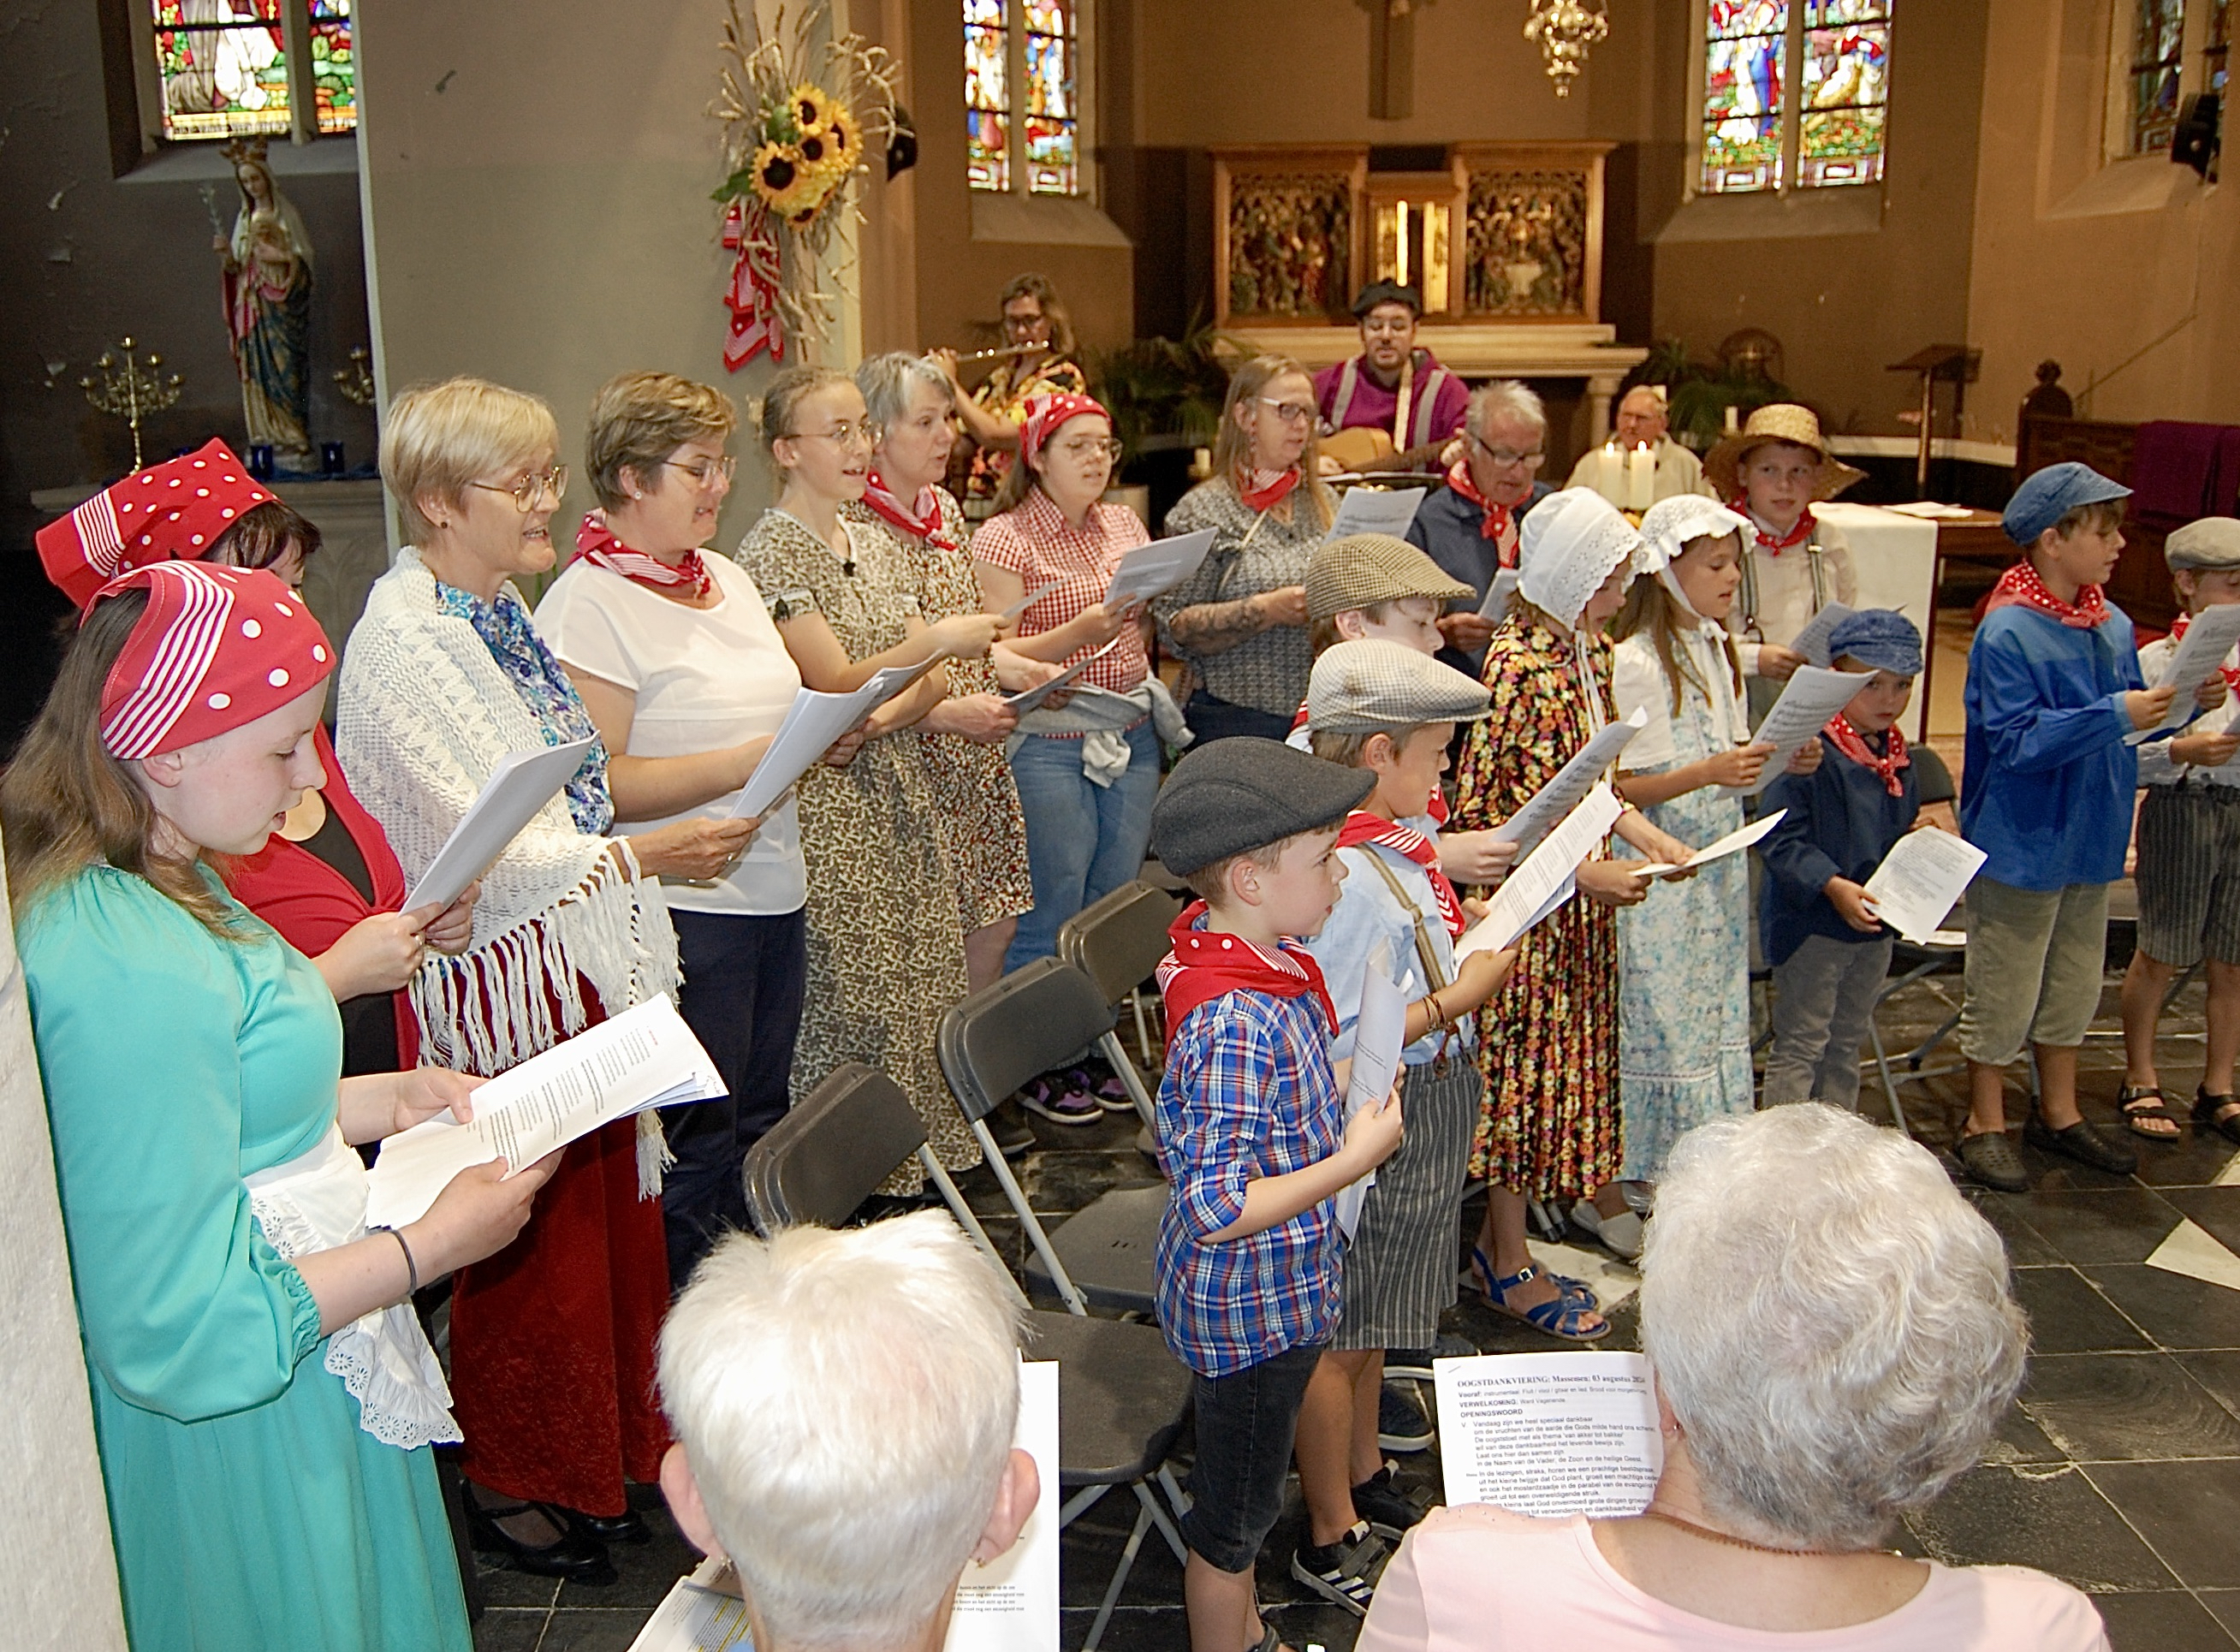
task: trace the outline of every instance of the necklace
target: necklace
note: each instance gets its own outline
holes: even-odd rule
[[[1755,1552],[1787,1557],[1842,1557],[1854,1551],[1837,1551],[1789,1549],[1759,1544],[1697,1524],[1652,1506],[1643,1511],[1644,1516],[1683,1530],[1702,1539]]]

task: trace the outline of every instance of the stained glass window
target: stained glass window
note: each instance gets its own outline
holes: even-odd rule
[[[2178,111],[2185,0],[2134,0],[2132,37],[2130,49],[2130,152],[2141,154],[2169,149]]]
[[[2227,92],[2231,34],[2231,0],[2215,0],[2211,7],[2203,50],[2204,64],[2203,90],[2217,94],[2222,99]]]
[[[1786,0],[1708,0],[1703,150],[1700,188],[1706,192],[1744,192],[1778,189],[1783,178],[1783,107],[1789,7]]]
[[[1890,0],[1805,0],[1805,36],[1797,177],[1803,188],[1876,183],[1883,173],[1887,105]]]
[[[290,127],[290,88],[279,0],[154,0],[155,44],[161,81],[163,134],[168,138],[190,139],[286,132]]]
[[[1077,193],[1077,126],[1076,100],[1076,9],[1070,0],[1023,0],[1025,27],[1024,53],[1026,162],[1029,190],[1037,194],[1073,195]]]
[[[310,0],[310,50],[317,128],[323,135],[354,130],[356,120],[352,0]]]
[[[1000,191],[1010,189],[1010,106],[1008,94],[1008,37],[1007,0],[963,0],[968,183],[970,188]]]

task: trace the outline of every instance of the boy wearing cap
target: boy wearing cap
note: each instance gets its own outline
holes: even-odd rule
[[[1385,1351],[1433,1348],[1441,1313],[1456,1301],[1457,1216],[1483,1089],[1470,1017],[1505,981],[1515,952],[1472,954],[1457,967],[1453,949],[1467,923],[1463,903],[1439,864],[1437,828],[1428,816],[1457,723],[1488,716],[1490,691],[1470,678],[1398,642],[1343,641],[1318,657],[1310,683],[1310,721],[1316,756],[1374,778],[1371,791],[1344,821],[1337,841],[1346,878],[1332,916],[1310,945],[1337,1012],[1334,1059],[1350,1062],[1367,971],[1381,966],[1407,997],[1401,1094],[1410,1127],[1402,1146],[1378,1170],[1345,1256],[1339,1326],[1308,1388],[1297,1449],[1310,1530],[1292,1561],[1293,1576],[1336,1604],[1364,1613],[1388,1547],[1421,1516],[1397,1489],[1379,1451],[1379,1403]]]
[[[2122,990],[2127,1072],[2118,1104],[2131,1131],[2152,1140],[2173,1140],[2180,1132],[2158,1086],[2155,1043],[2161,1006],[2177,972],[2204,962],[2207,982],[2207,1041],[2204,1069],[2192,1107],[2193,1120],[2240,1142],[2240,1102],[2234,1100],[2233,1067],[2240,1050],[2240,764],[2230,761],[2240,748],[2240,698],[2228,698],[2175,737],[2138,748],[2138,776],[2145,793],[2138,815],[2135,876],[2139,906],[2138,941]],[[2209,516],[2171,532],[2163,551],[2184,610],[2170,635],[2139,650],[2140,669],[2148,682],[2160,678],[2191,618],[2210,605],[2240,603],[2240,519]],[[2240,652],[2225,660],[2221,681],[2240,688]]]
[[[1263,1642],[1252,1567],[1279,1513],[1302,1400],[1337,1321],[1342,1245],[1333,1196],[1390,1157],[1402,1139],[1399,1096],[1345,1120],[1329,1052],[1337,1020],[1314,956],[1293,943],[1324,927],[1344,875],[1335,848],[1342,823],[1375,787],[1372,775],[1322,762],[1274,742],[1243,736],[1191,753],[1177,763],[1152,811],[1152,851],[1199,896],[1172,926],[1173,949],[1157,970],[1170,1030],[1168,1067],[1157,1099],[1158,1152],[1170,1189],[1156,1255],[1159,1322],[1171,1349],[1194,1373],[1197,1453],[1181,1532],[1190,1550],[1183,1582],[1193,1652],[1238,1652]]]
[[[1787,813],[1758,847],[1766,874],[1762,904],[1763,951],[1773,971],[1772,1042],[1761,1092],[1761,1106],[1815,1100],[1856,1111],[1860,1087],[1859,1056],[1895,945],[1863,886],[1890,849],[1919,820],[1917,776],[1897,723],[1906,709],[1923,659],[1920,633],[1903,615],[1888,609],[1855,612],[1834,627],[1829,643],[1836,669],[1873,675],[1822,732],[1823,761],[1811,775],[1783,774],[1767,789],[1761,808]]]
[[[1965,691],[1966,742],[1960,814],[1963,835],[1989,857],[1966,894],[1969,943],[1959,1044],[1970,1067],[1970,1112],[1957,1152],[1971,1176],[1998,1191],[2023,1191],[2028,1174],[2004,1131],[2003,1069],[2031,1043],[2039,1082],[2038,1108],[2023,1129],[2028,1142],[2121,1176],[2136,1169],[2136,1154],[2082,1119],[2077,1102],[2077,1053],[2098,1004],[2104,956],[2108,886],[2123,875],[2137,786],[2137,756],[2124,736],[2163,720],[2175,690],[2145,687],[2130,619],[2105,599],[2103,587],[2123,549],[2121,502],[2130,490],[2074,461],[2043,469],[2023,482],[2003,514],[2004,532],[2028,553],[1997,584],[1970,649]]]

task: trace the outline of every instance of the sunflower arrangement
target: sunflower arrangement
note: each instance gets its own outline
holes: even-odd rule
[[[728,303],[733,313],[732,336],[725,356],[734,370],[764,347],[782,360],[786,340],[820,337],[830,325],[830,297],[816,284],[836,224],[857,211],[855,190],[870,153],[883,151],[896,132],[896,66],[886,52],[854,35],[832,36],[825,0],[800,13],[789,32],[782,7],[766,38],[751,12],[743,23],[736,0],[730,0],[723,39],[720,95],[709,111],[722,123],[726,179],[713,198],[725,205],[724,244],[737,253]]]

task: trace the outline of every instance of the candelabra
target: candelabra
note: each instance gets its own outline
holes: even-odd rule
[[[90,403],[100,411],[125,419],[132,436],[134,471],[143,468],[142,427],[149,416],[175,404],[180,398],[183,381],[179,374],[161,375],[162,356],[152,351],[136,363],[133,339],[129,336],[120,340],[121,363],[113,352],[105,351],[94,364],[102,377],[84,376],[78,381]]]
[[[335,370],[332,376],[337,392],[346,400],[363,408],[371,408],[377,398],[376,382],[369,369],[370,352],[363,346],[349,351],[350,368]]]
[[[1523,27],[1524,37],[1540,45],[1556,97],[1568,97],[1572,79],[1585,67],[1589,47],[1608,37],[1609,26],[1604,0],[1594,0],[1591,5],[1578,0],[1531,0],[1532,10]]]

